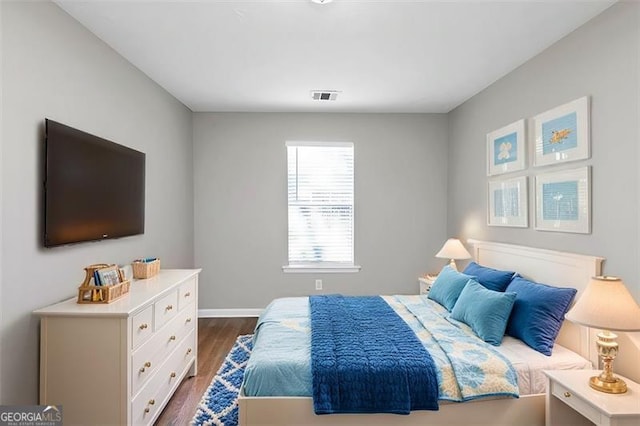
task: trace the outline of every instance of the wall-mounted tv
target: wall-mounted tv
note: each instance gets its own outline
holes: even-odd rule
[[[45,123],[44,240],[45,247],[143,234],[145,218],[145,154],[132,149],[53,121],[46,118]]]

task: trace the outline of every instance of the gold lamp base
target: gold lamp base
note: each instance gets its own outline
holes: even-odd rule
[[[603,370],[599,376],[591,377],[589,383],[590,387],[599,391],[614,394],[626,393],[627,389],[626,383],[621,379],[613,374],[613,361],[618,353],[618,345],[616,341],[617,335],[607,330],[604,330],[597,335],[598,339],[597,343],[598,351],[603,363]]]
[[[590,378],[589,384],[591,388],[603,392],[614,394],[621,394],[627,392],[627,386],[625,382],[621,379],[617,377],[613,376],[611,380],[606,381],[600,376],[595,376]]]

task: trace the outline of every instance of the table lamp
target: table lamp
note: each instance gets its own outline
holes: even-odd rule
[[[571,321],[585,326],[601,329],[597,341],[598,353],[603,362],[603,371],[599,376],[591,377],[589,383],[592,388],[599,391],[616,394],[625,393],[627,389],[625,382],[613,374],[613,361],[618,352],[618,344],[615,340],[618,336],[610,331],[640,331],[640,308],[631,295],[620,278],[609,276],[598,276],[592,278],[584,292],[567,314],[566,318]]]
[[[459,239],[449,238],[445,243],[438,253],[434,256],[438,258],[450,259],[449,266],[453,269],[457,271],[455,260],[467,259],[472,258],[470,254],[465,248],[462,244]]]

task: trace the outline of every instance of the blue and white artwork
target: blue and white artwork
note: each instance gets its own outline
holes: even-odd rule
[[[542,147],[543,155],[572,149],[578,147],[577,115],[576,111],[571,113],[542,123]]]
[[[493,180],[488,183],[488,216],[487,225],[492,226],[523,227],[528,227],[528,206],[527,195],[528,185],[526,176],[519,176],[521,177],[503,180]]]
[[[525,120],[521,119],[515,122],[487,134],[486,144],[487,150],[487,176],[493,176],[522,170],[526,167],[525,160],[525,147],[526,143],[525,132]]]
[[[494,142],[494,160],[493,158],[494,165],[498,165],[513,162],[517,160],[517,156],[518,142],[517,133],[514,132],[495,139]]]
[[[579,183],[576,179],[571,181],[544,183],[542,186],[542,219],[553,221],[577,221],[580,219],[579,214]]]
[[[494,217],[515,217],[520,216],[519,203],[519,189],[515,186],[510,188],[505,188],[494,190]]]

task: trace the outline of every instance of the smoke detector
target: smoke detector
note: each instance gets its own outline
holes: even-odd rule
[[[335,101],[338,95],[339,91],[331,90],[312,90],[311,92],[311,96],[313,100],[320,101]]]
[[[326,4],[331,2],[334,0],[310,0],[314,3],[319,4]]]

